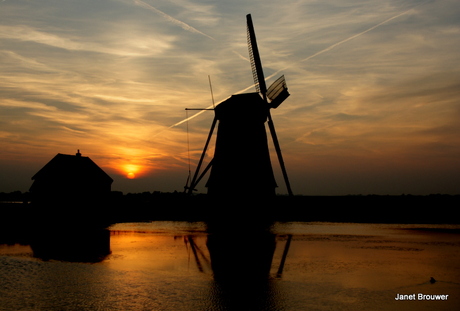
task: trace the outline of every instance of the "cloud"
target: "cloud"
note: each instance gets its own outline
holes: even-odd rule
[[[439,164],[441,158],[455,167],[454,159],[458,154],[458,133],[460,74],[455,65],[460,61],[458,2],[449,0],[427,2],[386,0],[379,2],[350,0],[340,1],[299,1],[283,3],[275,1],[200,2],[183,0],[156,1],[138,0],[44,2],[3,1],[0,13],[0,101],[2,152],[0,160],[21,158],[31,162],[38,158],[44,161],[58,152],[73,153],[79,148],[115,173],[126,162],[144,163],[147,168],[144,177],[151,176],[152,184],[158,184],[155,175],[162,167],[175,173],[182,168],[184,178],[176,183],[183,187],[187,171],[186,107],[212,107],[208,78],[211,74],[216,104],[235,93],[255,91],[247,55],[245,15],[252,12],[265,75],[271,79],[285,73],[291,96],[277,109],[272,111],[284,157],[294,190],[304,184],[303,180],[311,178],[311,185],[322,179],[321,172],[327,172],[330,181],[336,178],[353,183],[346,175],[358,167],[364,177],[366,169],[375,174],[391,170],[408,172],[435,172],[438,166],[442,171],[447,164]],[[192,162],[201,151],[213,117],[213,111],[196,115],[188,114],[189,137]],[[336,193],[325,181],[321,187],[322,193]],[[380,175],[368,174],[368,180],[378,181]]]
[[[190,25],[171,16],[144,2],[145,1],[137,0],[133,0],[134,3],[139,6],[149,10],[161,16],[168,21],[176,25],[181,27],[183,29],[192,33],[194,33],[202,35],[210,39],[215,40],[214,38],[198,30]]]
[[[110,44],[105,43],[76,40],[71,39],[57,35],[37,30],[28,26],[21,25],[17,26],[10,26],[0,25],[0,39],[6,39],[32,42],[46,45],[71,51],[80,51],[101,53],[110,54],[118,56],[150,56],[162,53],[171,48],[171,44],[172,38],[168,38],[164,36],[160,39],[158,38],[146,37],[142,38],[138,37],[126,37],[121,44],[114,39]]]

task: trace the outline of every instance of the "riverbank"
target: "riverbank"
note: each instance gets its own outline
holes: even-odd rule
[[[100,210],[93,211],[91,217],[98,213],[103,213],[107,223],[142,221],[168,220],[177,221],[205,221],[214,216],[224,215],[236,219],[250,218],[255,219],[263,218],[273,221],[314,221],[337,222],[376,223],[425,223],[430,224],[445,223],[459,224],[460,220],[457,214],[460,204],[460,195],[439,195],[417,196],[412,195],[390,196],[371,195],[327,196],[277,196],[272,199],[263,201],[243,196],[233,197],[231,201],[212,199],[205,195],[199,195],[189,196],[182,193],[176,193],[147,192],[136,194],[123,194],[119,192],[113,192],[106,206],[101,206]],[[0,226],[5,227],[14,227],[15,221],[35,221],[29,218],[33,213],[33,204],[17,195],[18,200],[0,203]],[[61,209],[66,210],[64,201]],[[29,198],[26,193],[24,198]],[[73,213],[79,211],[67,211]]]
[[[188,196],[181,193],[141,193],[143,194],[114,195],[110,209],[115,222],[153,220],[203,221],[216,216],[222,215],[235,219],[248,217],[253,219],[262,218],[274,221],[315,221],[338,222],[377,223],[460,223],[460,219],[456,212],[460,205],[460,196],[440,195],[416,196],[411,195],[391,196],[368,195],[364,196],[277,196],[269,200],[262,200],[247,197],[243,195],[226,199],[212,199],[205,195]]]

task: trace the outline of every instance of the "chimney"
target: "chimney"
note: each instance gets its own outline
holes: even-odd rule
[[[81,157],[81,154],[79,149],[78,148],[76,155],[77,157]]]

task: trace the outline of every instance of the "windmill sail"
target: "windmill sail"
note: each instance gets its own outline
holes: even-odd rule
[[[249,13],[247,16],[248,47],[254,81],[256,86],[256,90],[261,93],[264,101],[267,102],[267,91],[259,53],[251,15]],[[269,109],[267,109],[268,126],[270,130],[270,132],[278,158],[285,182],[287,190],[290,196],[293,195],[284,162],[281,150],[272,117]],[[276,81],[274,86],[270,91],[275,91],[273,94],[273,99],[272,104],[267,108],[277,108],[289,95],[283,76]],[[281,90],[279,95],[277,90]]]
[[[251,15],[249,14],[246,16],[247,20],[247,35],[249,54],[251,65],[255,86],[257,91],[261,93],[265,101],[266,99],[266,92],[267,92],[265,80],[260,57],[255,34]]]
[[[270,108],[276,108],[290,95],[287,90],[287,87],[285,79],[283,75],[279,78],[267,89],[266,85],[259,52],[254,29],[251,15],[249,14],[245,17],[247,17],[247,37],[249,54],[251,66],[255,87],[257,92],[261,93],[264,100],[267,101],[267,97],[271,100]]]
[[[290,95],[288,92],[286,83],[284,75],[283,75],[275,81],[268,89],[267,92],[267,96],[269,100],[270,98],[270,107],[272,108],[276,108]]]

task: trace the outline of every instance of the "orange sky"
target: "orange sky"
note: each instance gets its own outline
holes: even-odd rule
[[[207,79],[211,76],[216,104],[238,91],[254,92],[246,42],[245,14],[252,13],[264,70],[269,84],[281,74],[285,75],[291,96],[277,109],[272,112],[294,193],[307,195],[433,193],[459,194],[460,174],[460,86],[459,54],[460,10],[456,1],[352,1],[304,2],[254,1],[236,4],[201,1],[174,0],[166,2],[133,0],[45,2],[0,1],[0,191],[28,190],[33,175],[57,153],[73,154],[79,149],[99,165],[115,180],[112,189],[127,192],[183,190],[188,173],[189,147],[193,171],[202,148],[213,117],[213,112],[208,111],[190,120],[188,139],[185,107],[209,107],[212,103]],[[280,193],[286,193],[276,159],[272,158]],[[198,191],[206,192],[203,182]]]

